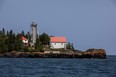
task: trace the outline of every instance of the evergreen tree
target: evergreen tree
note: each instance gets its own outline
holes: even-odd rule
[[[21,35],[24,36],[25,36],[25,34],[23,30],[22,29]]]
[[[67,45],[67,49],[71,50],[75,50],[74,49],[73,43],[68,42]]]
[[[16,37],[15,43],[14,50],[17,51],[23,50],[23,43],[21,39],[21,35],[19,33]]]
[[[73,43],[72,43],[71,47],[72,45],[72,49],[74,52],[75,49]]]
[[[36,41],[35,45],[35,49],[39,51],[43,51],[43,46],[39,38],[37,38]]]
[[[49,38],[48,34],[44,33],[39,36],[40,40],[43,45],[49,45],[50,37]]]
[[[71,47],[70,43],[68,41],[67,45],[67,49],[70,49]]]
[[[14,50],[15,40],[15,35],[12,30],[10,30],[9,35],[7,40],[8,48],[9,53],[10,52]]]
[[[5,43],[5,39],[6,39],[3,33],[2,32],[1,30],[0,33],[0,52],[4,52],[7,51],[7,45]]]
[[[30,32],[27,32],[26,37],[29,41],[31,40],[31,36]]]
[[[2,32],[4,36],[5,34],[5,29],[3,27]]]

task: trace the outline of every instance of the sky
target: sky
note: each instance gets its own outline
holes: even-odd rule
[[[15,33],[20,32],[23,30],[26,32],[31,31],[30,26],[32,22],[36,22],[38,25],[38,33],[42,34],[44,32],[50,35],[57,36],[64,36],[67,38],[67,42],[72,42],[74,45],[75,49],[81,50],[84,51],[90,48],[95,48],[99,49],[102,48],[106,50],[107,55],[116,55],[116,0],[0,0],[0,29],[5,28],[6,30],[10,30],[11,28]]]

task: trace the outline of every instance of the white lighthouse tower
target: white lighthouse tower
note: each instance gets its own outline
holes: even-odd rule
[[[37,24],[34,22],[32,22],[31,27],[31,42],[32,40],[31,45],[34,45],[36,43],[37,33]]]

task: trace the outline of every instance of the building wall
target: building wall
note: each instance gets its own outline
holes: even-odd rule
[[[51,43],[51,48],[53,49],[66,48],[66,43]]]
[[[23,43],[28,43],[28,40],[23,40]]]

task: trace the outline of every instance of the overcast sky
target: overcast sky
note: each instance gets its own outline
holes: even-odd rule
[[[12,29],[12,30],[16,32],[20,32],[23,30],[26,32],[31,30],[30,27],[31,22],[35,21],[38,25],[39,30],[40,34],[44,32],[48,33],[49,35],[60,36],[66,36],[68,42],[70,42],[74,43],[75,48],[81,50],[85,51],[86,49],[93,48],[102,48],[106,49],[108,55],[116,55],[116,0],[0,0],[0,29],[4,28],[8,30]]]

